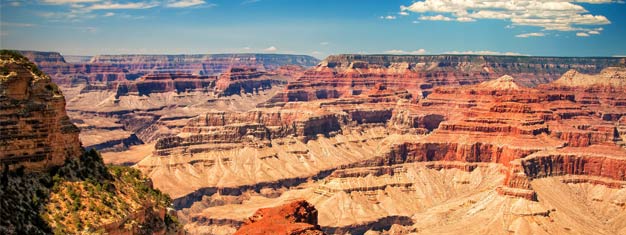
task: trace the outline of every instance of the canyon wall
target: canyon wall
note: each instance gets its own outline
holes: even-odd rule
[[[0,163],[13,166],[26,165],[28,169],[44,169],[54,166],[62,165],[67,158],[75,157],[81,154],[81,146],[78,140],[79,131],[77,127],[72,124],[65,111],[65,100],[61,91],[46,74],[40,71],[37,67],[22,56],[12,54],[7,52],[2,54],[0,58],[0,136]],[[63,61],[62,57],[55,59]]]
[[[415,97],[421,98],[431,93],[434,87],[453,85],[457,86],[475,84],[507,75],[515,77],[518,83],[524,86],[534,86],[551,82],[555,80],[570,69],[576,69],[581,72],[588,73],[598,73],[601,69],[621,63],[619,58],[589,58],[502,56],[463,55],[430,55],[420,56],[408,55],[404,56],[384,55],[331,55],[314,68],[308,71],[296,82],[291,83],[286,90],[273,98],[269,103],[276,103],[294,101],[304,101],[318,99],[335,98],[352,95],[357,95],[377,84],[381,83],[391,89],[406,89]]]

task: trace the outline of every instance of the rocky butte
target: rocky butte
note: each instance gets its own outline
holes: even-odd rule
[[[124,167],[106,167],[97,151],[84,151],[79,140],[79,129],[71,123],[65,111],[65,100],[63,94],[52,80],[34,64],[17,52],[1,50],[0,57],[0,162],[2,166],[0,182],[0,234],[76,234],[80,233],[97,234],[175,234],[180,231],[176,217],[166,213],[170,202],[169,197],[152,187],[152,182],[135,169]]]
[[[626,233],[625,218],[626,152],[624,141],[625,88],[626,70],[617,58],[575,58],[452,56],[440,56],[455,61],[459,58],[472,59],[476,64],[432,62],[433,56],[332,56],[306,72],[267,101],[248,111],[211,111],[191,119],[178,134],[159,138],[152,153],[135,166],[153,179],[156,187],[170,194],[187,232],[199,234],[229,234],[248,226],[246,220],[259,208],[273,207],[302,198],[316,207],[321,230],[328,234],[399,233],[438,234],[442,233],[499,234],[619,234]],[[513,75],[502,74],[493,58],[518,66]],[[416,85],[424,82],[432,84],[426,86]]]

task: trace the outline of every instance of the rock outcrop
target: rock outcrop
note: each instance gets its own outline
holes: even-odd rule
[[[54,82],[26,58],[17,52],[1,50],[0,55],[0,143],[0,161],[2,165],[0,181],[0,234],[67,234],[90,233],[125,234],[175,234],[178,230],[176,217],[165,213],[170,201],[168,196],[153,188],[150,180],[145,178],[138,170],[125,167],[107,168],[96,151],[84,151],[78,138],[79,129],[71,123],[65,113],[65,98]]]
[[[317,219],[318,213],[314,206],[304,200],[300,200],[276,207],[272,208],[263,208],[258,210],[254,215],[247,219],[239,230],[233,234],[237,235],[256,234],[296,235],[300,234],[305,235],[324,234],[317,223]]]
[[[78,140],[79,131],[77,127],[72,124],[65,111],[65,100],[62,93],[49,77],[38,69],[35,65],[19,54],[3,51],[0,57],[0,147],[0,164],[10,164],[13,168],[24,164],[29,169],[44,169],[54,166],[62,165],[67,158],[75,157],[81,154],[81,146]]]

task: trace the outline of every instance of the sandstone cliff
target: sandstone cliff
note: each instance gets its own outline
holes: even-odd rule
[[[176,233],[179,227],[175,217],[165,213],[171,201],[168,196],[153,188],[150,180],[143,177],[139,171],[125,167],[106,168],[98,152],[92,151],[84,151],[78,138],[79,131],[69,120],[65,113],[65,100],[55,83],[32,63],[17,52],[1,50],[0,55],[0,115],[2,124],[1,131],[0,162],[2,166],[0,182],[0,234],[68,234],[91,233],[128,234],[155,234]]]
[[[264,208],[260,209],[252,216],[245,221],[243,226],[238,231],[234,233],[235,235],[256,234],[296,235],[305,235],[324,234],[317,223],[317,211],[313,205],[303,200],[299,201],[295,201],[287,204],[272,208]]]
[[[3,51],[0,58],[0,114],[1,125],[0,130],[0,163],[10,165],[14,167],[18,165],[25,165],[30,169],[43,169],[55,166],[62,165],[67,158],[75,157],[81,155],[81,147],[78,138],[79,130],[70,121],[65,112],[65,100],[57,85],[53,83],[47,75],[40,71],[37,67],[22,56]]]

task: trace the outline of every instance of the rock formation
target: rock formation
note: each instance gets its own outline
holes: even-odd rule
[[[62,165],[67,158],[79,156],[81,152],[81,147],[78,138],[79,130],[70,121],[65,111],[65,100],[57,85],[52,82],[50,78],[24,57],[7,52],[3,52],[0,56],[0,124],[0,163],[13,166],[26,165],[30,169],[42,169]]]
[[[176,217],[165,213],[170,201],[168,196],[152,188],[152,182],[135,169],[124,167],[107,168],[96,151],[84,151],[79,140],[79,129],[70,122],[65,112],[65,98],[54,82],[26,58],[17,52],[2,50],[0,54],[0,142],[0,163],[3,167],[0,171],[0,234],[67,234],[90,233],[127,234],[175,234],[178,230]]]
[[[245,221],[243,226],[238,231],[234,233],[235,235],[256,234],[281,234],[290,235],[305,234],[309,235],[320,234],[318,235],[324,234],[317,223],[317,210],[309,203],[303,200],[299,201],[295,201],[287,204],[272,208],[266,208],[260,209],[252,216]]]
[[[570,58],[491,56],[467,55],[409,56],[373,55],[337,55],[328,57],[313,69],[308,71],[296,82],[290,84],[287,89],[271,99],[269,103],[277,103],[295,101],[305,101],[317,99],[335,98],[352,95],[357,95],[377,84],[381,83],[390,89],[406,89],[415,97],[424,97],[431,93],[432,89],[438,86],[475,84],[507,75],[515,77],[522,86],[533,86],[550,82],[558,78],[569,69],[575,69],[587,73],[596,73],[605,68],[619,63],[619,58]]]

